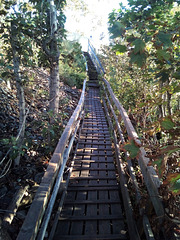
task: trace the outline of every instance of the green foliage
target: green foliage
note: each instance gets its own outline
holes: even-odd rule
[[[168,185],[170,192],[171,190],[174,195],[179,195],[180,193],[180,174],[178,173],[169,173],[167,176],[166,180],[164,181],[164,185]]]
[[[174,175],[167,171],[167,165],[175,171],[179,169],[178,150],[179,141],[178,138],[180,129],[178,112],[179,110],[179,81],[180,71],[179,67],[180,47],[180,30],[179,26],[180,16],[180,10],[179,1],[167,0],[152,1],[134,0],[129,0],[128,3],[130,8],[126,8],[121,5],[119,10],[114,10],[109,16],[109,30],[112,35],[111,46],[112,44],[112,51],[105,48],[103,53],[106,57],[104,63],[106,73],[106,77],[109,81],[113,90],[120,101],[133,118],[132,123],[135,123],[135,128],[149,152],[155,152],[150,156],[160,178],[167,177],[165,182],[174,195],[179,194],[179,173],[175,172]],[[134,156],[138,155],[138,149],[131,141],[122,147],[127,151],[133,149]],[[174,159],[173,166],[171,166],[172,157]]]
[[[170,130],[174,128],[175,127],[175,123],[168,117],[164,118],[161,122],[161,126],[166,130]]]
[[[48,112],[48,119],[54,117],[54,122],[53,124],[48,121],[49,120],[45,121],[45,119],[42,123],[42,126],[43,124],[41,135],[42,133],[43,140],[39,143],[41,147],[43,147],[45,154],[52,154],[58,142],[59,138],[63,132],[62,119],[59,115],[59,118],[55,117],[54,116],[52,112],[50,112],[52,111]]]
[[[169,69],[172,72],[176,71],[177,61],[177,56],[179,56],[179,50],[177,46],[177,42],[179,42],[177,36],[179,36],[179,30],[177,26],[179,19],[179,15],[178,8],[173,7],[173,3],[178,1],[163,1],[159,2],[137,1],[129,1],[129,5],[131,6],[131,9],[124,9],[121,5],[121,9],[116,12],[115,14],[114,10],[110,15],[109,25],[110,24],[109,30],[112,35],[112,39],[116,38],[115,45],[116,47],[118,41],[122,43],[121,49],[126,49],[130,58],[130,63],[135,63],[138,67],[149,66],[149,62],[146,61],[151,57],[151,61],[156,63],[157,72],[160,72],[162,67],[161,62],[165,64],[171,64],[171,70]]]
[[[138,67],[143,67],[146,61],[146,55],[144,53],[140,54],[141,53],[134,54],[133,51],[130,55],[131,61],[130,59],[130,63],[136,63]]]
[[[116,44],[115,47],[114,45],[112,49],[115,50],[117,55],[123,53],[125,53],[127,51],[127,47],[123,45],[119,44]]]
[[[163,46],[168,47],[172,46],[172,43],[171,36],[172,38],[171,34],[162,32],[163,31],[159,31],[157,35],[156,36],[158,39],[163,45]]]
[[[17,157],[19,153],[20,153],[23,157],[28,148],[24,143],[21,148],[20,150],[19,147],[16,145],[18,144],[17,139],[13,136],[9,137],[11,138],[4,138],[0,140],[0,142],[4,149],[6,149],[6,151],[9,151],[9,158],[13,160]]]
[[[62,45],[62,50],[60,60],[60,79],[61,79],[67,84],[72,87],[75,86],[78,88],[82,88],[83,82],[83,81],[86,77],[86,73],[85,62],[84,57],[83,57],[80,44],[78,42],[64,41]]]
[[[131,43],[133,44],[131,45],[135,46],[133,51],[135,55],[136,54],[138,53],[142,54],[145,50],[145,45],[144,41],[140,39],[137,39]]]
[[[117,21],[118,22],[115,22],[110,28],[109,26],[109,31],[110,31],[112,35],[111,38],[113,39],[118,37],[124,33],[125,29],[125,27],[121,23]]]

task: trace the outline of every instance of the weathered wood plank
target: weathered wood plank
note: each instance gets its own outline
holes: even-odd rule
[[[124,217],[120,214],[103,215],[98,215],[92,216],[94,215],[88,216],[84,215],[84,205],[83,205],[78,209],[78,213],[83,215],[71,216],[60,217],[59,220],[60,221],[73,221],[73,222],[77,227],[73,227],[73,231],[71,231],[72,236],[73,234],[77,235],[74,232],[80,231],[81,233],[82,228],[82,222],[84,221],[101,220],[119,220],[124,220]],[[77,230],[75,229],[79,227],[80,229],[76,231]],[[80,221],[81,223],[79,223]]]
[[[97,235],[93,234],[91,235],[74,235],[76,236],[63,235],[63,240],[97,240],[95,239],[102,240],[129,240],[129,239],[124,236],[123,236],[120,234],[107,234]],[[60,234],[59,236],[55,236],[53,240],[59,240],[61,236]]]

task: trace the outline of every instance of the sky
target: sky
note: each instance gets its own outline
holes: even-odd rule
[[[94,46],[98,49],[100,45],[104,45],[109,43],[108,24],[107,25],[108,19],[108,14],[114,9],[118,9],[119,7],[119,3],[122,1],[123,5],[127,6],[127,0],[84,0],[85,4],[87,4],[87,12],[84,16],[81,9],[75,11],[75,9],[71,7],[71,0],[67,0],[67,4],[69,1],[69,6],[66,10],[65,15],[66,13],[66,23],[65,27],[68,32],[70,33],[69,36],[70,39],[74,39],[74,38],[80,41],[83,46],[83,48],[86,48],[87,42],[87,38],[90,38]]]

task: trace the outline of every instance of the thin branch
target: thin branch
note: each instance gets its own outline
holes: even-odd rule
[[[4,168],[0,177],[1,178],[2,178],[6,175],[10,168],[12,164],[12,159],[9,159],[9,160],[6,164]],[[9,163],[9,167],[8,165]]]
[[[29,115],[30,105],[29,108],[28,108],[25,116],[24,117],[23,122],[20,129],[18,134],[16,138],[16,140],[17,142],[20,137],[22,131],[25,125],[26,120],[28,113]]]

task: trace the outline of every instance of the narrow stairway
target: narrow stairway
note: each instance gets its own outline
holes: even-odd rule
[[[105,116],[100,100],[100,93],[98,85],[98,75],[90,59],[87,54],[89,73],[89,89],[85,101],[85,113],[82,127],[78,141],[78,145],[74,160],[73,169],[70,178],[66,196],[59,219],[53,240],[61,239],[80,240],[97,239],[102,240],[125,239],[129,239],[126,233],[127,228],[126,228],[124,216],[122,210],[122,205],[120,197],[120,192],[119,185],[116,178],[116,173],[114,163],[114,158],[111,146],[111,140]]]

